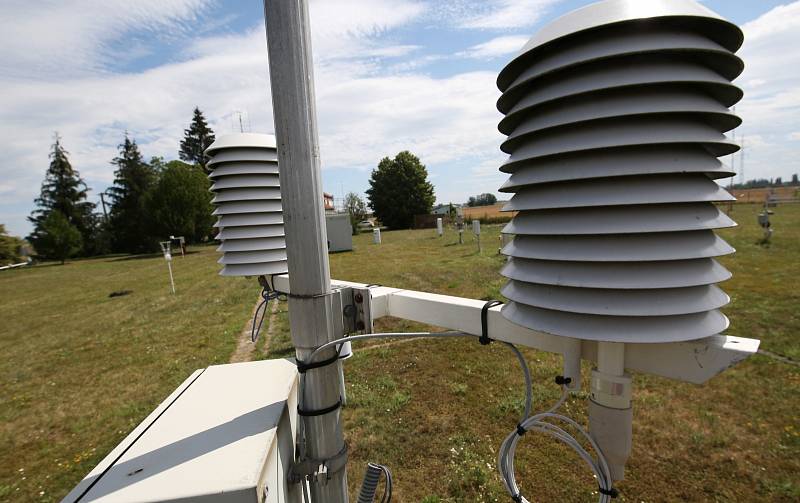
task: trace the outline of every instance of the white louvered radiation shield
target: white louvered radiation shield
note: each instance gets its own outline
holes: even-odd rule
[[[210,159],[209,163],[213,194],[214,214],[218,219],[215,225],[218,231],[216,237],[221,243],[217,250],[223,254],[218,262],[224,266],[219,274],[225,276],[253,276],[279,274],[288,272],[285,244],[276,144],[274,136],[250,133],[237,133],[218,138],[205,152]]]
[[[501,311],[507,319],[528,328],[581,339],[623,342],[667,342],[698,339],[725,331],[729,321],[719,310],[730,298],[715,285],[732,275],[713,258],[734,252],[713,230],[736,225],[714,203],[734,199],[714,181],[734,174],[717,159],[739,149],[723,134],[740,125],[740,119],[728,110],[743,94],[732,82],[743,70],[743,62],[734,54],[743,41],[740,29],[692,0],[641,2],[637,0],[610,0],[577,10],[541,30],[500,73],[497,84],[502,94],[496,106],[504,115],[498,129],[507,136],[500,148],[510,156],[500,169],[511,176],[500,190],[514,195],[503,210],[518,212],[503,231],[516,236],[502,251],[511,258],[501,272],[509,280],[501,291],[510,301]]]

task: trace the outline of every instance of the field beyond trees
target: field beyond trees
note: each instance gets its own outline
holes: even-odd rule
[[[177,295],[171,295],[163,256],[118,256],[0,272],[0,501],[58,501],[141,420],[196,368],[228,362],[255,303],[259,287],[253,279],[219,277],[214,247],[191,247],[188,256],[173,259]],[[355,354],[346,364],[348,406],[344,408],[345,435],[350,446],[349,481],[352,495],[357,491],[367,460],[390,465],[395,476],[395,501],[455,502],[508,501],[495,470],[497,449],[504,436],[515,427],[523,402],[522,378],[513,356],[501,345],[481,346],[471,339],[355,344]],[[800,497],[800,366],[758,354],[700,387],[639,374],[634,380],[634,446],[618,501],[797,501]],[[720,232],[738,251],[722,260],[735,277],[721,286],[733,299],[724,310],[733,321],[727,334],[762,339],[762,349],[800,361],[800,295],[794,283],[800,275],[800,205],[778,206],[772,219],[775,232],[770,246],[756,245],[761,235],[754,205],[734,205],[731,215],[741,227]],[[499,225],[483,228],[483,253],[478,254],[469,232],[463,246],[452,229],[439,239],[433,229],[384,232],[382,245],[372,245],[370,235],[354,236],[355,251],[331,255],[332,277],[475,298],[499,298],[501,257],[497,254]],[[520,442],[517,458],[518,478],[527,497],[536,501],[596,501],[596,484],[575,454],[532,432]],[[525,349],[534,377],[535,410],[548,406],[559,394],[551,379],[561,370],[558,356]],[[270,331],[259,342],[253,358],[291,356],[285,302],[280,304]],[[569,399],[563,412],[585,423],[586,391]],[[425,327],[399,320],[380,320],[378,330],[413,330]],[[126,296],[108,296],[128,289]]]

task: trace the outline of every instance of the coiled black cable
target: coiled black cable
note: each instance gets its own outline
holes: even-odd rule
[[[373,463],[368,463],[366,471],[358,497],[357,503],[373,503],[377,492],[378,485],[380,481],[381,474],[383,474],[385,479],[384,493],[381,499],[381,503],[390,503],[392,494],[392,479],[391,472],[386,466]]]

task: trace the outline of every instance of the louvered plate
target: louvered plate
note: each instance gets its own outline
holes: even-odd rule
[[[260,174],[256,175],[233,175],[220,177],[214,180],[210,190],[216,192],[226,189],[247,188],[257,188],[270,187],[279,188],[280,184],[278,175],[270,174]]]
[[[248,239],[257,238],[280,237],[284,237],[284,228],[282,224],[280,225],[264,225],[241,227],[224,227],[220,229],[215,239],[227,241],[229,239]]]
[[[711,203],[680,203],[676,204],[659,204],[632,206],[602,206],[598,207],[527,211],[522,212],[503,228],[502,232],[508,234],[541,235],[616,234],[683,231],[732,227],[737,224]]]
[[[680,260],[715,257],[734,253],[734,249],[710,230],[681,232],[615,235],[561,236],[528,236],[518,235],[501,250],[504,255],[515,257],[546,260],[583,261],[595,262],[648,261]]]
[[[288,272],[288,266],[286,261],[279,262],[252,264],[235,264],[225,265],[219,274],[222,276],[254,276],[284,274]]]
[[[279,249],[283,249],[286,247],[285,238],[281,236],[279,237],[244,239],[229,239],[224,241],[217,247],[216,251],[221,252],[232,252],[253,251]]]
[[[281,213],[248,213],[246,214],[241,214],[225,215],[221,216],[213,226],[218,228],[227,227],[233,227],[284,224]]]
[[[696,339],[720,333],[729,323],[719,310],[731,299],[715,285],[731,274],[712,258],[735,251],[712,230],[736,225],[713,204],[735,199],[713,180],[734,174],[716,158],[734,153],[740,148],[724,135],[742,122],[729,108],[742,98],[742,91],[731,82],[741,74],[744,64],[734,53],[743,40],[740,30],[694,2],[683,0],[607,0],[568,15],[543,28],[499,74],[497,108],[505,115],[498,129],[507,136],[500,149],[510,155],[500,170],[512,174],[501,190],[515,194],[502,210],[516,212],[512,220],[502,231],[515,236],[501,251],[509,258],[501,273],[510,280],[500,290],[510,301],[502,310],[504,318],[531,329],[582,339],[627,342],[664,342]]]
[[[630,147],[594,151],[534,160],[527,163],[517,164],[510,177],[499,190],[502,192],[516,192],[517,188],[539,183],[607,177],[675,173],[703,173],[714,179],[732,176],[733,172],[699,145],[654,145],[642,148]]]
[[[208,166],[213,167],[219,164],[241,162],[271,162],[276,163],[278,159],[276,149],[252,148],[238,148],[236,149],[225,150],[216,152],[207,164]]]
[[[654,85],[687,85],[702,86],[709,94],[725,106],[729,106],[741,99],[742,91],[718,73],[698,62],[682,61],[672,58],[650,58],[642,60],[617,61],[613,64],[584,65],[571,71],[563,72],[556,78],[542,79],[533,85],[521,86],[505,93],[498,99],[497,107],[503,114],[513,114],[519,110],[570,97],[602,90],[631,88],[635,86]]]
[[[500,273],[505,277],[523,282],[586,288],[642,289],[657,288],[677,288],[712,284],[728,280],[732,274],[715,260],[710,258],[653,262],[573,262],[554,260],[536,260],[510,257]]]
[[[687,91],[673,90],[666,88],[644,88],[640,87],[621,92],[617,91],[582,95],[578,98],[561,103],[525,111],[516,115],[515,120],[509,124],[508,139],[502,143],[501,149],[507,151],[522,138],[550,128],[570,126],[589,121],[608,120],[624,121],[642,115],[665,114],[688,117],[692,120],[705,121],[719,131],[725,132],[735,128],[741,124],[741,119],[711,97]]]
[[[716,286],[709,285],[664,289],[610,289],[580,288],[527,283],[511,280],[501,288],[502,295],[513,301],[540,308],[584,314],[627,316],[668,316],[695,313],[717,309],[729,303],[729,297]]]
[[[549,130],[537,135],[523,138],[509,153],[509,157],[505,164],[509,165],[525,160],[566,153],[627,146],[633,146],[696,143],[701,144],[715,156],[723,156],[738,151],[738,145],[729,142],[724,134],[705,123],[672,117],[665,113],[657,120],[652,117],[636,117],[617,123],[612,121],[599,128],[584,124],[561,130]]]
[[[593,3],[568,13],[539,29],[525,45],[517,56],[502,69],[497,79],[497,85],[500,90],[505,90],[528,68],[537,62],[576,44],[590,45],[598,43],[621,32],[657,32],[663,30],[698,33],[702,34],[733,53],[741,46],[743,39],[742,31],[736,26],[700,4],[690,0],[650,1],[646,2],[617,0]]]
[[[545,75],[577,65],[620,57],[636,55],[679,51],[684,52],[692,51],[707,64],[711,65],[729,80],[733,80],[743,71],[743,62],[723,46],[701,34],[688,31],[678,31],[672,28],[650,26],[639,28],[628,26],[614,30],[606,30],[603,35],[594,37],[591,44],[579,43],[567,44],[532,62],[518,77],[502,90],[510,91]]]
[[[702,174],[689,174],[683,175],[669,174],[665,175],[637,176],[624,178],[604,179],[536,185],[521,188],[502,209],[502,211],[515,211],[578,207],[702,202],[729,201],[736,199],[716,183]]]
[[[633,343],[654,343],[686,341],[700,339],[721,333],[728,328],[728,319],[720,311],[715,310],[692,314],[668,316],[612,316],[570,313],[533,307],[515,302],[511,302],[503,306],[502,313],[505,318],[519,325],[552,334],[587,340]]]
[[[215,156],[219,151],[232,151],[238,149],[251,149],[255,148],[276,150],[276,140],[275,136],[270,134],[250,133],[234,133],[222,136],[215,139],[214,143],[205,150],[205,154],[211,157]]]
[[[237,252],[226,252],[217,262],[225,265],[240,264],[251,264],[277,262],[286,262],[286,253],[285,249],[275,249],[273,250],[245,251]]]
[[[236,175],[269,174],[276,175],[280,172],[277,163],[272,163],[262,162],[258,163],[254,162],[236,162],[232,163],[224,163],[215,165],[213,171],[209,174],[209,178],[214,179],[225,176]]]
[[[238,201],[219,203],[216,205],[216,209],[211,214],[215,216],[222,215],[246,213],[257,213],[261,212],[265,213],[282,212],[282,204],[280,200],[246,200],[244,201]]]
[[[279,188],[267,187],[266,188],[228,189],[221,190],[215,194],[212,203],[230,202],[250,200],[281,200],[281,194]]]

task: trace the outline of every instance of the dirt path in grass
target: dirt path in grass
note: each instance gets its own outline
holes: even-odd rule
[[[235,350],[230,359],[230,363],[244,362],[253,360],[256,348],[256,344],[251,341],[251,334],[253,323],[253,318],[257,309],[262,300],[260,293],[258,298],[248,319],[243,329],[237,338],[237,345]],[[270,302],[270,308],[269,317],[266,328],[262,324],[262,332],[260,336],[266,338],[264,346],[265,352],[268,351],[270,340],[272,338],[273,330],[278,304],[278,302]]]

